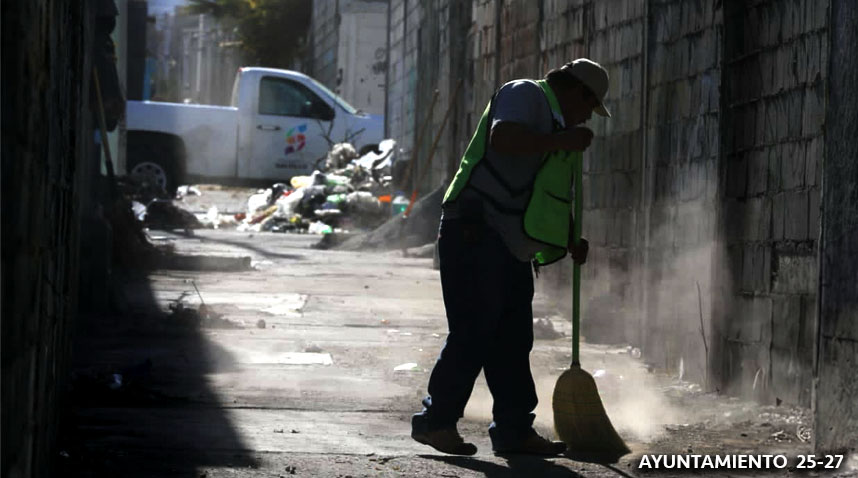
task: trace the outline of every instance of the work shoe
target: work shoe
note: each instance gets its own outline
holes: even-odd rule
[[[428,445],[441,452],[449,454],[470,456],[475,454],[477,450],[476,446],[471,443],[465,442],[458,432],[455,426],[436,430],[428,430],[420,423],[421,419],[419,415],[415,415],[412,420],[412,430],[411,437],[416,441],[422,444]]]
[[[559,455],[565,452],[567,448],[565,443],[553,441],[547,439],[541,436],[532,428],[527,432],[523,438],[514,444],[501,443],[496,428],[490,428],[489,432],[493,445],[493,450],[495,454],[521,454],[547,456],[554,456]]]

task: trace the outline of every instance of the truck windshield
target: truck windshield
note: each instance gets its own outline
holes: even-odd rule
[[[323,84],[312,78],[309,78],[313,83],[317,87],[330,97],[340,106],[350,114],[354,115],[358,113],[359,111],[336,94],[323,85]]]

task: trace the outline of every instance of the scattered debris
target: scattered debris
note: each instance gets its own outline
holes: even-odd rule
[[[434,258],[436,244],[433,242],[422,246],[409,249],[406,249],[405,257],[422,258]]]
[[[394,215],[371,232],[355,236],[344,242],[339,248],[345,250],[385,250],[421,247],[436,242],[441,214],[441,204],[447,185],[440,185],[436,190],[416,201],[408,217],[404,218],[401,214]]]
[[[266,189],[259,190],[247,199],[247,212],[231,217],[239,231],[303,232],[325,235],[354,228],[373,229],[390,216],[391,178],[390,173],[394,159],[395,144],[394,140],[384,140],[381,153],[371,152],[359,158],[352,145],[345,143],[335,144],[329,152],[324,164],[310,175],[292,177],[289,184],[277,183]],[[205,221],[206,225],[223,223],[223,218],[216,221]]]
[[[203,194],[198,187],[191,185],[182,185],[177,188],[176,193],[176,199],[181,199],[186,196],[200,196]]]
[[[396,457],[380,457],[376,458],[372,456],[369,460],[383,465],[390,461],[394,459]]]
[[[308,232],[312,234],[321,234],[325,235],[330,234],[334,231],[330,226],[320,221],[315,222],[310,224],[308,228]]]
[[[805,425],[798,425],[796,431],[796,435],[800,441],[807,443],[812,439],[812,428]]]
[[[348,143],[339,143],[333,145],[326,158],[325,168],[330,170],[344,168],[350,162],[358,157],[358,155],[354,147]]]
[[[790,436],[783,430],[778,430],[770,435],[770,438],[777,442],[787,442],[792,441]]]
[[[145,205],[144,224],[147,227],[159,229],[195,229],[204,227],[202,222],[192,213],[175,205],[172,200],[154,199]]]
[[[392,370],[396,371],[420,371],[420,369],[417,363],[404,363],[397,366]]]
[[[545,318],[533,319],[533,325],[534,339],[539,340],[553,340],[564,336],[563,334],[555,329],[552,320]]]
[[[168,318],[171,324],[190,329],[197,328],[224,329],[240,329],[244,327],[241,324],[224,318],[223,314],[218,313],[204,303],[196,309],[184,306],[181,296],[177,301],[168,305],[171,312]]]
[[[332,365],[333,363],[330,353],[309,353],[291,352],[283,354],[281,358],[277,363],[291,365]]]
[[[307,347],[306,347],[304,351],[308,353],[320,353],[324,350],[323,349],[317,345],[313,344]]]

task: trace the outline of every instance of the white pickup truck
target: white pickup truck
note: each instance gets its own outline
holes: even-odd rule
[[[128,101],[127,106],[127,172],[131,175],[148,175],[171,193],[180,184],[207,181],[218,182],[285,181],[296,175],[309,174],[326,155],[333,143],[350,142],[361,154],[376,149],[383,136],[383,116],[364,114],[312,78],[294,71],[254,67],[240,68],[234,83],[231,106],[224,106]]]

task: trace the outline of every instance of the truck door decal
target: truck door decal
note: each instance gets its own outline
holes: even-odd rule
[[[307,129],[307,125],[305,122],[304,124],[298,125],[288,130],[286,138],[287,147],[285,149],[284,154],[288,155],[295,152],[300,151],[306,146],[306,138],[304,134]]]

